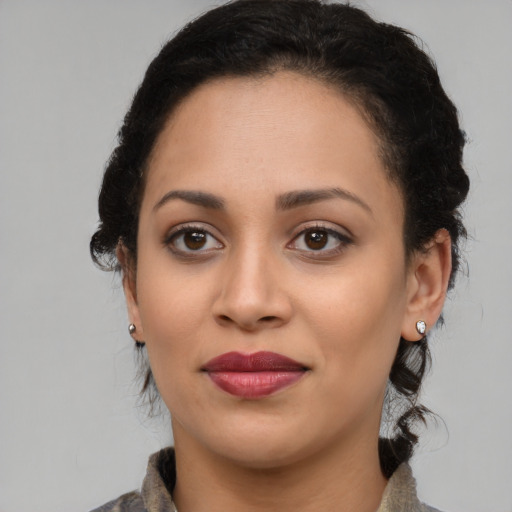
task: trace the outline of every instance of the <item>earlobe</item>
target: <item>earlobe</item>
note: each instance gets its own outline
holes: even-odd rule
[[[451,272],[451,239],[447,229],[440,229],[423,251],[416,253],[411,262],[408,278],[408,300],[401,334],[404,339],[411,341],[418,341],[424,338],[429,328],[435,325],[441,313],[446,295]]]
[[[123,286],[130,324],[136,328],[130,328],[130,333],[136,342],[140,339],[144,339],[144,332],[140,317],[137,299],[135,267],[133,260],[133,256],[129,253],[128,249],[120,242],[117,247],[116,251],[116,255],[121,267]]]

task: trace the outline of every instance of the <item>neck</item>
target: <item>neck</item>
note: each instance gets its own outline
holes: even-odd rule
[[[332,445],[326,450],[286,465],[264,469],[245,466],[207,450],[190,438],[178,425],[174,425],[177,479],[173,497],[179,512],[226,512],[243,510],[249,512],[268,510],[315,512],[322,510],[326,512],[375,512],[378,508],[387,482],[381,472],[376,438],[374,445],[365,436],[342,443],[334,449]]]

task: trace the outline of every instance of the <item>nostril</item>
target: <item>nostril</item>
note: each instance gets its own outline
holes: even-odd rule
[[[275,316],[265,316],[260,319],[260,321],[265,322],[271,322],[276,320],[278,318]]]

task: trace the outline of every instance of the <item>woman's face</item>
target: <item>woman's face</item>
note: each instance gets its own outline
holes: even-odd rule
[[[404,325],[415,321],[407,311],[414,289],[414,273],[406,269],[403,240],[403,205],[400,192],[389,179],[378,155],[378,141],[359,113],[340,93],[316,81],[284,71],[263,79],[239,78],[216,80],[198,88],[180,105],[160,135],[151,158],[140,215],[136,283],[125,280],[131,320],[137,325],[137,336],[145,340],[153,374],[162,397],[172,414],[175,441],[255,467],[269,467],[293,462],[326,450],[376,448],[382,405],[387,379]]]

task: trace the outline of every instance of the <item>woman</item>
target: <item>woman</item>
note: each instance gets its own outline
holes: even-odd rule
[[[129,333],[150,361],[143,390],[150,393],[154,384],[171,414],[175,446],[152,456],[141,493],[129,493],[97,510],[104,511],[296,510],[409,511],[434,510],[418,502],[408,463],[417,439],[413,423],[424,420],[425,409],[415,402],[428,361],[427,333],[436,323],[459,263],[458,242],[465,232],[457,211],[467,194],[469,181],[461,165],[463,142],[455,108],[442,89],[433,64],[403,29],[375,22],[362,11],[345,5],[324,5],[312,0],[242,0],[214,9],[186,27],[166,45],[151,64],[124,122],[118,143],[106,170],[99,202],[101,225],[91,241],[91,255],[103,268],[121,270],[130,320]],[[398,400],[391,428],[379,439],[383,404]]]

